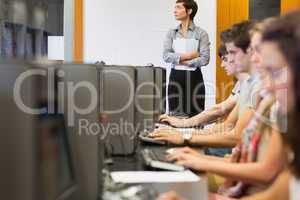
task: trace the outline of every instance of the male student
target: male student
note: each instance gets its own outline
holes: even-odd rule
[[[219,119],[225,119],[235,106],[239,98],[240,88],[241,83],[249,77],[249,73],[241,73],[237,70],[236,65],[231,65],[228,61],[228,53],[226,49],[225,43],[231,42],[231,29],[227,29],[221,33],[220,38],[221,36],[221,45],[219,49],[219,56],[221,59],[221,67],[223,67],[229,76],[235,76],[237,80],[233,89],[230,96],[224,101],[220,103],[215,105],[208,109],[191,118],[187,119],[182,119],[166,115],[162,115],[159,119],[163,122],[166,122],[176,127],[192,127],[196,126],[205,125],[218,120]],[[231,148],[207,148],[205,151],[206,154],[211,155],[219,156],[221,157],[227,154],[231,154]]]
[[[166,122],[171,125],[175,127],[185,128],[189,127],[193,127],[206,125],[212,122],[214,122],[221,118],[225,118],[232,110],[236,104],[239,95],[241,82],[246,79],[249,75],[246,73],[239,73],[237,70],[235,65],[231,65],[228,61],[228,52],[227,54],[225,43],[230,42],[231,38],[231,29],[227,29],[221,33],[221,45],[219,49],[219,56],[221,59],[221,65],[225,70],[228,76],[235,76],[238,81],[235,84],[233,88],[230,96],[224,101],[218,104],[217,104],[193,117],[186,119],[179,118],[171,116],[165,114],[160,116],[160,122]]]
[[[217,124],[208,129],[201,130],[197,130],[190,132],[183,133],[171,128],[167,129],[159,129],[150,135],[157,140],[166,141],[174,144],[183,145],[181,144],[190,145],[201,145],[209,147],[234,147],[240,139],[242,131],[246,126],[254,113],[256,107],[260,86],[259,79],[255,71],[255,66],[250,67],[249,60],[249,55],[247,54],[247,50],[250,44],[250,36],[249,31],[252,27],[252,23],[248,21],[233,25],[231,33],[231,40],[226,42],[226,49],[228,53],[228,60],[231,65],[235,65],[239,73],[252,73],[242,84],[238,102],[227,118],[223,123]]]

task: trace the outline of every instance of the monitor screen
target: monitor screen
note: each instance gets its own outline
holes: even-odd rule
[[[38,147],[37,151],[38,155],[38,166],[40,182],[39,181],[41,199],[56,199],[61,195],[74,184],[74,175],[73,171],[69,146],[68,138],[65,127],[64,116],[59,114],[44,114],[39,116],[38,135]]]

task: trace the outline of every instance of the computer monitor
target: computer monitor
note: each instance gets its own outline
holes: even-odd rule
[[[72,193],[75,188],[73,188],[75,181],[75,175],[73,169],[71,154],[70,149],[69,142],[65,125],[64,116],[61,114],[52,114],[46,113],[39,116],[38,124],[37,145],[37,155],[38,189],[38,195],[39,199],[48,200],[59,199],[69,199],[69,193]]]
[[[101,178],[103,157],[102,132],[101,126],[98,119],[98,97],[98,76],[96,66],[92,65],[76,64],[65,64],[57,67],[56,74],[57,81],[56,81],[58,105],[58,113],[64,113],[66,126],[71,141],[70,144],[71,148],[74,153],[73,163],[75,175],[77,179],[79,188],[81,194],[80,199],[91,200],[97,199],[99,195],[101,195],[102,182]]]
[[[0,158],[1,168],[0,172],[1,198],[13,200],[36,200],[43,199],[68,200],[79,199],[79,192],[70,162],[73,158],[70,152],[69,145],[69,139],[66,134],[63,124],[62,116],[51,113],[48,107],[54,99],[46,95],[55,93],[53,92],[47,93],[50,81],[47,68],[41,68],[22,62],[2,62],[0,65],[0,88],[1,120],[0,124],[2,137],[0,144]],[[42,110],[33,110],[43,108]]]

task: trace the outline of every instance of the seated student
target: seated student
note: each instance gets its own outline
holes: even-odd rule
[[[249,65],[244,63],[249,59],[247,52],[250,42],[250,36],[248,32],[252,26],[252,22],[243,22],[232,27],[231,40],[225,44],[228,52],[228,58],[231,65],[235,65],[239,73],[248,73],[252,72],[251,76],[241,84],[241,90],[238,102],[224,122],[215,125],[211,128],[202,130],[196,130],[192,133],[183,134],[175,129],[157,129],[151,136],[157,140],[167,141],[171,143],[180,145],[184,144],[197,145],[201,145],[209,147],[234,147],[240,139],[243,128],[247,125],[253,114],[256,107],[260,85],[259,79],[255,71],[249,67]],[[251,67],[255,69],[255,66]]]
[[[289,168],[280,175],[272,186],[267,190],[263,192],[243,199],[247,200],[298,200],[300,196],[300,150],[299,146],[300,142],[300,136],[297,124],[300,119],[300,98],[299,91],[300,85],[298,79],[300,75],[300,27],[299,23],[300,19],[300,11],[296,11],[285,16],[275,23],[271,25],[267,31],[264,34],[263,38],[262,53],[266,54],[271,58],[279,55],[289,63],[287,73],[284,73],[271,59],[268,63],[270,69],[278,80],[279,75],[286,83],[283,82],[274,89],[277,90],[277,97],[280,102],[281,108],[280,106],[281,113],[289,113],[288,126],[286,138],[287,145],[290,152],[288,158]]]
[[[188,119],[181,119],[176,117],[165,115],[160,116],[160,121],[169,123],[173,126],[178,127],[193,127],[207,124],[215,121],[220,119],[225,119],[228,115],[233,109],[236,105],[239,96],[241,83],[249,77],[249,73],[239,73],[235,66],[237,65],[231,65],[228,61],[228,52],[227,54],[225,43],[231,42],[231,29],[226,29],[228,30],[223,31],[220,36],[221,40],[221,45],[219,49],[219,56],[221,59],[221,67],[223,67],[227,73],[228,76],[234,76],[238,79],[233,89],[230,96],[224,101],[220,103],[215,105],[208,109],[195,116]],[[207,148],[205,152],[206,154],[219,156],[222,157],[227,154],[231,154],[231,148],[217,148],[219,149],[211,148]]]
[[[228,52],[227,54],[225,43],[227,43],[230,39],[231,30],[229,29],[222,32],[220,36],[221,40],[221,45],[219,49],[219,56],[221,59],[221,67],[223,67],[227,73],[228,76],[234,76],[238,79],[232,90],[231,94],[226,100],[207,109],[197,115],[187,119],[184,119],[164,114],[165,115],[161,115],[159,120],[162,122],[166,122],[172,126],[181,128],[188,127],[194,127],[206,125],[212,122],[214,122],[221,118],[223,118],[229,114],[232,110],[236,104],[240,90],[240,85],[241,81],[245,80],[249,75],[246,73],[240,73],[236,70],[235,65],[231,65],[228,61]]]
[[[224,185],[219,191],[220,195],[211,195],[211,199],[221,199],[224,197],[240,197],[245,195],[249,195],[262,190],[269,186],[277,175],[283,168],[285,160],[285,156],[282,143],[281,136],[274,127],[273,121],[271,121],[277,112],[275,109],[276,107],[273,96],[269,93],[262,93],[262,99],[259,104],[255,114],[244,131],[241,143],[236,147],[230,161],[210,156],[203,156],[189,148],[178,149],[173,155],[169,156],[169,159],[173,160],[177,160],[177,163],[193,169],[214,173],[228,178]],[[256,56],[260,57],[258,50],[260,49],[260,45],[261,32],[253,32],[251,42],[251,48],[256,52],[252,52],[252,61]],[[271,58],[277,66],[286,66],[287,64],[284,60],[277,56]],[[266,81],[268,89],[271,84]],[[269,58],[263,57],[262,60],[265,60]],[[267,64],[263,64],[261,65],[268,66]]]

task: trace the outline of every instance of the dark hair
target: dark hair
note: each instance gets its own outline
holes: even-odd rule
[[[298,126],[300,118],[300,84],[297,79],[300,75],[300,33],[300,28],[299,24],[300,16],[300,11],[296,11],[289,14],[277,20],[269,25],[263,34],[263,41],[267,41],[276,43],[286,60],[289,64],[289,66],[293,75],[293,82],[295,101],[295,106],[292,111],[289,115],[288,122],[288,133],[285,138],[288,144],[295,155],[293,160],[291,164],[294,173],[299,179],[300,177],[300,136]]]
[[[218,56],[221,58],[226,55],[227,55],[227,53],[226,46],[223,44],[221,44],[218,50]]]
[[[192,9],[192,13],[190,15],[190,19],[193,20],[198,10],[198,6],[196,2],[193,0],[177,0],[176,3],[183,3],[184,8],[185,6],[186,11],[190,9]]]
[[[226,43],[233,42],[236,47],[240,48],[246,53],[248,48],[250,44],[251,39],[249,31],[250,31],[253,25],[254,24],[250,21],[243,21],[243,22],[233,25],[233,27],[231,29],[231,37]]]
[[[230,42],[232,39],[232,33],[231,31],[233,30],[229,29],[227,29],[225,30],[220,33],[220,37],[221,43],[225,44],[226,43]]]

